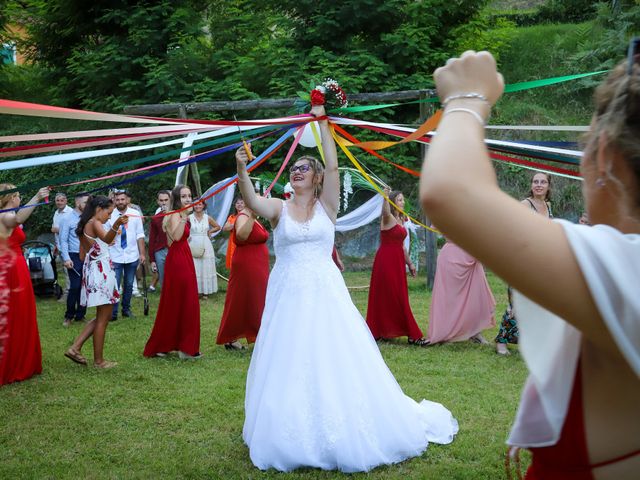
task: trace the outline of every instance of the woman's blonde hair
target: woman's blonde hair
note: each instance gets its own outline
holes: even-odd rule
[[[634,63],[630,75],[627,71],[628,65],[626,60],[619,63],[606,79],[596,90],[594,97],[596,110],[594,116],[593,126],[587,136],[587,144],[584,155],[593,158],[598,147],[598,140],[604,132],[609,145],[622,154],[634,175],[636,191],[634,200],[636,205],[640,205],[640,65]],[[620,185],[620,180],[612,176],[611,172],[607,172],[607,180],[611,180]]]
[[[12,192],[4,195],[0,195],[0,209],[4,209],[9,202],[10,202],[13,197],[19,196],[19,192]],[[2,183],[0,186],[0,192],[7,190],[15,189],[16,187],[15,185],[8,183]]]
[[[308,161],[314,173],[314,197],[319,198],[322,192],[324,171],[324,166],[320,160],[314,157],[305,155],[305,156],[300,157],[294,162],[294,166],[298,161],[304,160]]]

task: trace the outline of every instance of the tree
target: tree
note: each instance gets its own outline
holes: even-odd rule
[[[119,110],[124,104],[188,99],[191,95],[191,84],[200,80],[202,70],[205,66],[206,50],[201,41],[203,37],[203,8],[200,3],[187,0],[169,0],[128,2],[121,0],[105,0],[89,3],[78,0],[58,0],[52,1],[30,0],[25,2],[30,16],[26,24],[29,35],[30,56],[32,60],[48,68],[52,100],[60,104],[103,110]]]

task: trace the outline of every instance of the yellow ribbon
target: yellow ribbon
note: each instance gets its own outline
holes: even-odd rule
[[[432,232],[440,234],[438,230],[432,228],[415,219],[402,210],[385,195],[384,191],[379,188],[377,184],[373,181],[350,151],[347,149],[346,144],[351,143],[343,137],[336,134],[332,125],[330,124],[332,134],[336,142],[356,168],[363,176],[385,200],[413,222]]]
[[[310,122],[309,124],[311,128],[316,144],[317,147],[322,160],[323,164],[326,164],[323,151],[321,144],[321,140],[315,124],[315,122]]]

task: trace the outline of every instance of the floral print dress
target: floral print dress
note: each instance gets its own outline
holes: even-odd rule
[[[80,301],[83,306],[90,307],[108,304],[116,304],[120,296],[118,290],[115,274],[109,253],[108,245],[98,238],[94,238],[84,234],[94,242],[88,253],[86,254],[83,266],[81,296]]]

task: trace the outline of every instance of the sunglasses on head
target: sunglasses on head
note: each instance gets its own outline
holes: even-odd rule
[[[294,165],[289,169],[290,173],[295,173],[297,170],[301,173],[305,173],[311,170],[311,165],[307,163],[303,164],[297,165]]]

